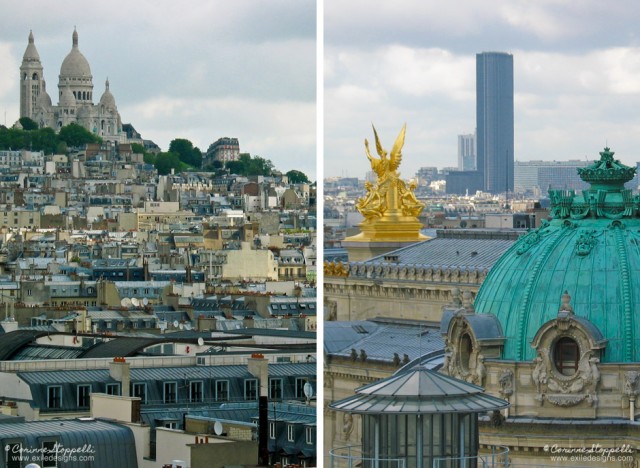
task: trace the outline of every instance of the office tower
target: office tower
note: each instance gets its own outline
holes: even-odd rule
[[[514,187],[514,104],[513,83],[513,56],[507,53],[493,52],[485,52],[476,55],[476,99],[477,147],[477,170],[483,173],[484,183],[484,190],[491,193],[502,193],[506,191],[512,191]]]
[[[465,171],[472,171],[476,170],[476,134],[464,134],[462,135],[458,135],[458,170]]]

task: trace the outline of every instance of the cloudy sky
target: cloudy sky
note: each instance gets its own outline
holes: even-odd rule
[[[0,121],[12,125],[19,117],[19,69],[31,29],[43,65],[47,88],[55,104],[60,65],[70,50],[74,25],[79,33],[79,49],[90,63],[94,85],[94,102],[100,99],[107,77],[124,123],[133,124],[144,138],[153,140],[165,151],[173,138],[187,138],[204,151],[220,136],[239,137],[241,151],[271,159],[279,170],[300,169],[315,179],[316,167],[316,5],[315,0],[196,0],[180,1],[150,0],[94,2],[75,0],[20,2],[0,0]]]
[[[370,2],[365,0],[325,0],[324,37],[325,177],[343,175],[363,177],[369,166],[364,153],[363,138],[373,139],[371,123],[375,124],[384,146],[389,150],[403,123],[408,123],[401,174],[409,179],[420,166],[455,166],[457,162],[457,135],[475,131],[475,54],[484,51],[505,51],[514,55],[515,118],[515,156],[517,160],[559,160],[595,158],[607,143],[623,162],[630,164],[640,160],[640,32],[637,21],[640,16],[640,3],[632,0],[605,2],[598,0],[569,1],[561,0],[458,0],[451,2],[428,0],[402,0]]]

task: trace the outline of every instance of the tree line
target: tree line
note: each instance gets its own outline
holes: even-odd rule
[[[182,138],[177,138],[171,141],[168,151],[156,153],[147,152],[141,144],[133,143],[132,148],[133,152],[143,154],[145,164],[153,164],[161,176],[171,173],[172,168],[176,173],[184,171],[202,170],[222,174],[235,174],[243,176],[270,176],[274,174],[275,168],[271,160],[256,156],[252,156],[248,153],[242,153],[238,160],[224,163],[216,161],[203,168],[203,156],[201,150],[190,141]],[[73,123],[61,128],[57,135],[52,128],[38,128],[38,124],[27,116],[19,119],[22,128],[7,128],[0,125],[0,150],[13,150],[28,149],[32,151],[41,151],[47,154],[64,154],[71,148],[79,148],[91,143],[102,143],[102,139],[81,126]],[[285,174],[291,183],[302,183],[309,182],[308,178],[302,171],[292,170]]]

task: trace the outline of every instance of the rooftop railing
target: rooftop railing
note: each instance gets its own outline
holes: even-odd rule
[[[490,452],[476,456],[458,457],[423,457],[422,468],[511,468],[508,455],[509,451],[507,447],[501,446],[497,446],[486,449]],[[347,446],[334,449],[330,451],[330,468],[407,468],[407,457],[386,458],[372,457],[364,455],[360,446]]]

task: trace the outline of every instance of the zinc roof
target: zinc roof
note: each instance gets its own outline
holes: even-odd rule
[[[332,403],[330,407],[337,410],[355,413],[379,414],[386,413],[399,414],[452,413],[478,413],[505,408],[509,406],[508,402],[485,393],[482,388],[466,382],[423,367],[417,367],[406,371],[402,370],[390,377],[357,389],[354,396]]]
[[[437,237],[432,239],[393,251],[366,261],[365,264],[372,264],[385,263],[384,258],[390,256],[397,256],[397,260],[394,260],[394,264],[409,264],[434,267],[455,268],[467,267],[481,270],[489,268],[514,244],[516,240],[496,239],[441,238]]]
[[[401,360],[405,353],[410,361],[426,354],[442,352],[444,348],[444,343],[437,327],[430,326],[406,325],[382,323],[374,323],[369,321],[349,322],[331,322],[325,322],[325,352],[334,356],[350,357],[354,349],[359,357],[362,349],[365,352],[368,360],[375,360],[392,362],[396,353]]]

